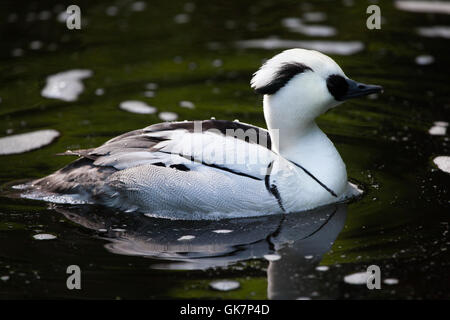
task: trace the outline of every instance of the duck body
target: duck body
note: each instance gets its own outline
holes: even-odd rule
[[[113,138],[98,148],[66,152],[67,155],[78,155],[79,159],[49,176],[33,181],[26,187],[34,197],[56,202],[59,195],[78,201],[101,204],[126,211],[138,211],[152,216],[187,219],[242,217],[304,211],[335,202],[339,202],[355,195],[355,189],[349,186],[345,165],[333,144],[313,121],[317,116],[342,102],[346,95],[365,94],[379,91],[380,87],[364,85],[369,87],[353,89],[354,84],[331,59],[315,51],[299,49],[292,49],[279,54],[267,62],[252,78],[252,87],[258,92],[264,94],[264,113],[269,130],[236,121],[213,120],[160,123]]]

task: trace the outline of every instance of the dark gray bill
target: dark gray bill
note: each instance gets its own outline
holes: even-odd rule
[[[348,86],[347,92],[341,97],[342,100],[346,100],[348,99],[355,98],[368,95],[373,93],[377,93],[382,91],[383,89],[381,86],[377,85],[365,84],[356,82],[356,81],[350,79],[346,79]]]

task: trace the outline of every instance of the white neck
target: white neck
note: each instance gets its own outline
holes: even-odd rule
[[[310,172],[317,178],[331,188],[337,193],[343,192],[347,184],[347,175],[345,165],[337,150],[334,145],[317,125],[313,118],[306,117],[287,111],[285,105],[282,107],[275,104],[276,100],[271,101],[270,97],[264,96],[264,114],[272,142],[273,150],[281,155],[282,157],[302,166]],[[296,110],[302,110],[297,107]]]

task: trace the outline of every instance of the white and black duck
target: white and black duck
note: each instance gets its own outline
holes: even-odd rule
[[[317,117],[347,100],[382,91],[380,86],[362,84],[349,79],[342,70],[331,58],[316,51],[300,49],[291,49],[278,54],[264,64],[252,77],[251,86],[258,93],[263,95],[264,114],[268,130],[236,121],[213,120],[163,123],[156,124],[115,137],[99,147],[85,150],[69,151],[64,154],[80,156],[78,160],[48,176],[29,183],[25,196],[54,201],[61,199],[101,204],[127,211],[137,211],[157,216],[176,218],[236,217],[304,211],[351,197],[355,192],[348,182],[346,167],[334,145],[314,122]]]

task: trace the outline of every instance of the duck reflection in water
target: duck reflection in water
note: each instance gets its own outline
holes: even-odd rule
[[[102,235],[109,243],[104,246],[112,253],[148,257],[158,261],[150,266],[155,269],[186,270],[203,270],[215,267],[225,267],[241,261],[271,257],[267,271],[269,299],[295,299],[299,297],[310,297],[320,288],[324,287],[320,279],[311,276],[322,259],[323,255],[328,252],[345,224],[347,203],[340,203],[297,214],[278,215],[222,220],[199,220],[193,221],[153,218],[136,214],[127,215],[110,213],[94,207],[82,206],[65,207],[57,206],[56,210],[63,214],[70,220],[90,229],[99,230],[104,229]]]

